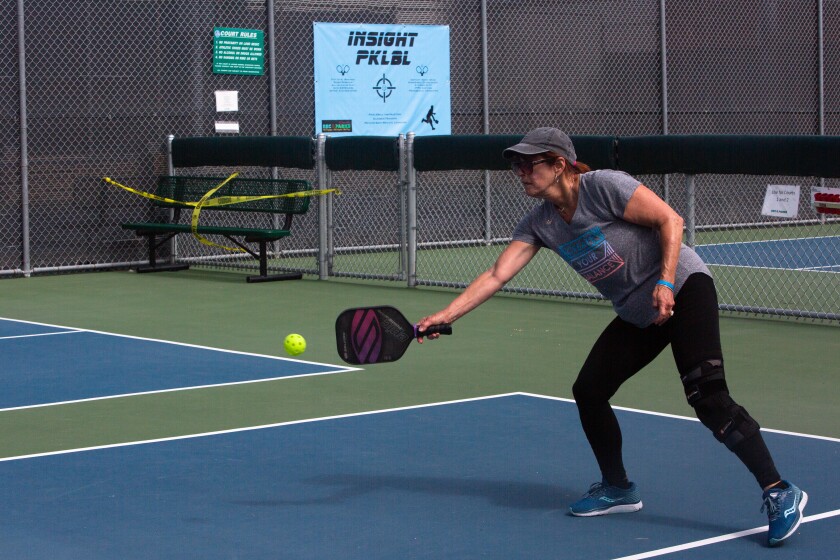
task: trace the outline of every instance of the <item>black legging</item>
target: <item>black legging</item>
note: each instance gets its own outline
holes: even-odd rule
[[[624,485],[628,481],[622,458],[622,435],[617,419],[608,401],[623,383],[648,364],[670,343],[678,371],[682,374],[696,368],[705,360],[722,360],[717,296],[713,280],[708,275],[697,273],[687,279],[675,299],[674,315],[663,325],[639,328],[619,318],[613,320],[597,340],[583,366],[573,387],[573,392],[578,408],[583,429],[595,455],[604,478],[610,485]],[[745,440],[734,452],[754,475],[763,489],[781,479],[763,439],[759,433]]]

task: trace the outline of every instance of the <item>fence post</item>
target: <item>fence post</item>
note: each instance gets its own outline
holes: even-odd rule
[[[660,13],[661,65],[661,79],[662,89],[661,93],[662,113],[662,134],[669,135],[669,118],[668,114],[669,108],[668,85],[668,68],[667,45],[666,8],[665,0],[660,0]],[[663,175],[663,185],[664,191],[663,196],[665,201],[670,203],[670,178],[668,174]]]
[[[686,231],[686,245],[693,248],[695,245],[695,234],[696,230],[695,209],[696,200],[695,193],[695,175],[686,175],[686,202],[687,200],[685,225]]]
[[[408,252],[407,213],[407,184],[406,145],[406,135],[401,132],[398,136],[399,169],[398,172],[398,189],[397,194],[400,208],[399,227],[400,264],[399,279],[406,280],[408,276]]]
[[[172,147],[175,136],[171,134],[166,136],[165,144],[166,154],[167,176],[175,176],[175,169],[173,157],[173,149]],[[169,260],[170,264],[175,264],[177,259],[178,247],[177,236],[173,236],[168,242],[170,254]],[[174,217],[174,208],[167,209],[167,219],[171,222]]]
[[[484,219],[485,223],[484,232],[484,240],[486,245],[490,245],[492,238],[493,238],[492,231],[493,226],[492,221],[492,195],[491,197],[492,190],[489,170],[484,170],[484,213],[485,214]]]
[[[267,0],[267,40],[268,42],[267,51],[268,84],[269,88],[268,107],[269,119],[269,136],[277,136],[277,119],[276,62],[275,50],[276,42],[276,33],[274,21],[274,0]],[[271,219],[273,229],[280,229],[280,215],[274,214]],[[273,254],[276,258],[280,251],[280,239],[271,243]],[[271,168],[271,179],[276,180],[280,177],[279,168],[275,166]]]
[[[819,112],[818,119],[819,135],[825,135],[825,104],[824,81],[825,66],[824,63],[824,46],[825,42],[824,29],[824,7],[823,0],[818,0],[818,102]],[[826,214],[820,214],[820,220],[821,224],[826,224]],[[820,187],[825,188],[825,177],[820,177]]]
[[[17,6],[18,12],[18,59],[19,67],[20,139],[20,155],[21,189],[22,269],[25,276],[30,276],[31,272],[29,205],[28,158],[28,135],[27,112],[26,81],[25,46],[25,35],[24,4],[23,0],[18,0]]]
[[[482,89],[483,111],[483,130],[484,134],[490,134],[489,99],[489,71],[488,38],[487,5],[486,0],[481,0],[480,13],[481,11],[481,40],[482,62]],[[485,243],[489,245],[493,237],[491,218],[491,189],[490,172],[485,169],[484,174],[485,223],[484,232]]]
[[[416,287],[416,282],[417,232],[417,211],[416,188],[416,172],[414,166],[414,144],[415,134],[410,131],[407,135],[406,170],[407,174],[407,244],[407,283],[408,287]]]
[[[276,107],[277,103],[276,76],[276,40],[274,0],[267,0],[267,19],[268,59],[267,64],[268,68],[269,92],[269,114],[270,136],[277,136],[277,111]],[[272,175],[273,180],[277,178],[277,175]],[[276,168],[273,168],[273,173],[276,173]]]
[[[318,197],[319,204],[318,225],[318,240],[319,244],[318,251],[318,263],[319,279],[326,280],[331,272],[332,238],[332,193]],[[325,152],[326,134],[318,134],[316,144],[316,168],[318,188],[323,189],[331,189],[331,177],[327,169],[325,161]]]
[[[174,166],[172,150],[172,144],[174,140],[174,135],[170,134],[166,138],[166,154],[167,174],[170,176],[174,176],[175,173]]]

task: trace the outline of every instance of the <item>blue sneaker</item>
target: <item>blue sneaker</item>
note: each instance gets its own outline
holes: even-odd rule
[[[767,510],[769,520],[768,541],[769,546],[777,546],[794,533],[802,521],[802,513],[807,502],[809,495],[791,483],[783,481],[789,486],[785,489],[772,488],[764,492],[763,496],[764,504],[761,511]]]
[[[601,482],[592,484],[588,492],[579,500],[570,506],[570,513],[575,516],[594,516],[618,513],[634,512],[640,510],[643,506],[637,486],[634,482],[628,490],[608,485],[605,480]]]

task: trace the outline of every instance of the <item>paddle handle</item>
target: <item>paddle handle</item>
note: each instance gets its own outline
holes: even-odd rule
[[[416,325],[414,325],[414,338],[424,337],[435,333],[443,335],[451,335],[453,331],[452,330],[452,325],[448,323],[443,324],[431,326],[421,333],[418,330]]]

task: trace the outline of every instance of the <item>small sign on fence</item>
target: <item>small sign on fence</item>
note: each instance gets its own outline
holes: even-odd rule
[[[762,215],[784,218],[794,218],[798,216],[798,212],[800,196],[800,185],[768,185],[762,210]]]
[[[214,28],[213,41],[213,74],[264,75],[264,34],[263,30],[229,28]]]
[[[215,91],[216,103],[216,112],[236,112],[239,110],[238,101],[238,91]]]

